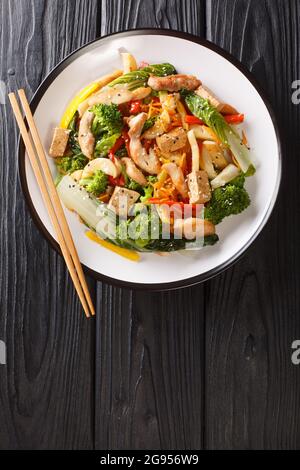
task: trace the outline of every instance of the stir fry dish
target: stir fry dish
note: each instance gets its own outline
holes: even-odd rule
[[[89,237],[93,239],[92,232],[102,240],[107,239],[115,248],[137,251],[171,251],[215,244],[218,240],[215,227],[226,217],[241,213],[250,205],[250,198],[244,186],[246,178],[255,174],[245,133],[240,128],[245,118],[234,107],[222,101],[195,76],[178,73],[170,63],[150,64],[143,62],[138,66],[134,57],[128,53],[122,53],[123,70],[118,70],[90,84],[75,96],[66,109],[59,126],[54,131],[49,153],[55,160],[58,172],[57,190],[65,206],[78,214],[80,218],[91,230]]]

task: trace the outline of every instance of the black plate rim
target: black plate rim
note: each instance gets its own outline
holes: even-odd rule
[[[108,42],[113,36],[125,37],[135,35],[159,35],[175,37],[187,40],[207,48],[217,53],[230,62],[247,78],[257,91],[266,106],[272,121],[277,139],[279,163],[279,167],[275,190],[271,201],[265,216],[261,223],[253,235],[239,252],[228,260],[217,267],[205,273],[178,281],[160,284],[161,283],[137,283],[119,280],[99,273],[86,266],[83,263],[83,268],[86,273],[99,281],[104,282],[120,287],[138,290],[153,291],[164,291],[188,287],[204,282],[216,276],[229,268],[244,256],[246,252],[254,241],[259,235],[269,219],[275,205],[278,195],[280,186],[282,170],[282,150],[280,132],[274,112],[265,93],[255,79],[250,71],[233,56],[229,53],[206,39],[187,33],[169,29],[149,28],[141,28],[112,33],[96,39],[80,47],[71,53],[58,64],[44,79],[33,96],[30,105],[33,114],[37,107],[44,93],[60,72],[78,57],[95,47],[100,42]],[[61,251],[57,242],[47,230],[38,215],[30,196],[26,178],[25,165],[25,148],[22,139],[19,139],[18,155],[19,169],[19,177],[24,196],[32,218],[38,229],[54,249],[61,255]]]

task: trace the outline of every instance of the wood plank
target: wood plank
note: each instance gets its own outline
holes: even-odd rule
[[[208,283],[206,330],[206,447],[217,449],[270,449],[296,449],[300,446],[299,371],[291,362],[291,342],[300,337],[299,301],[300,291],[299,265],[300,261],[299,238],[300,215],[298,210],[300,199],[298,188],[300,172],[297,147],[299,137],[300,109],[291,102],[291,83],[299,77],[299,40],[298,27],[300,16],[300,2],[272,0],[262,2],[258,0],[227,1],[207,0],[207,28],[208,38],[231,52],[251,70],[267,92],[276,111],[284,134],[283,147],[284,172],[280,196],[275,210],[267,226],[243,259],[227,272]]]
[[[201,448],[203,436],[202,431],[202,373],[202,356],[204,321],[203,309],[204,295],[203,286],[169,293],[131,292],[100,284],[97,298],[102,298],[101,313],[97,318],[96,340],[97,344],[96,365],[96,427],[95,436],[96,448],[105,449],[139,448],[144,449],[166,449]],[[158,0],[151,2],[142,0],[104,0],[102,4],[102,21],[101,34],[137,27],[162,27],[178,29],[200,35],[204,33],[204,18],[203,1]]]
[[[0,106],[1,119],[4,131],[1,135],[1,164],[0,174],[1,184],[0,225],[1,235],[0,258],[0,279],[1,301],[0,337],[7,344],[7,366],[0,365],[0,449],[93,448],[93,399],[94,322],[85,319],[63,261],[49,246],[33,224],[23,198],[18,180],[17,163],[17,141],[18,135],[8,100]],[[94,0],[45,1],[41,0],[10,0],[1,3],[1,77],[10,91],[25,86],[29,96],[35,90],[45,75],[67,54],[96,35],[96,22],[98,2]],[[94,290],[95,283],[90,281],[90,287]]]

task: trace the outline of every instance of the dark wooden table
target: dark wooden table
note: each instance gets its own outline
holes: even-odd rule
[[[188,32],[205,37],[229,51],[251,70],[267,93],[277,114],[283,137],[283,178],[279,200],[267,226],[242,259],[236,265],[212,280],[194,287],[167,293],[133,292],[88,280],[97,309],[97,318],[89,322],[85,319],[61,257],[48,245],[31,220],[18,182],[17,153],[18,134],[8,102],[0,104],[1,121],[0,198],[0,280],[1,298],[0,337],[7,345],[7,366],[0,365],[0,449],[202,449],[291,449],[300,448],[300,368],[291,363],[291,343],[300,337],[300,298],[299,193],[300,169],[299,140],[300,108],[291,102],[292,82],[300,77],[300,0],[1,0],[1,79],[9,90],[24,86],[30,96],[51,69],[70,52],[89,41],[107,33],[138,27],[163,27]]]

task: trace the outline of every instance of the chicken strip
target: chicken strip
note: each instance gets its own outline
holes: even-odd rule
[[[126,170],[127,175],[133,180],[139,184],[143,186],[147,186],[147,181],[145,177],[141,171],[140,170],[135,164],[131,158],[125,157],[121,159],[123,164],[124,163]]]
[[[87,158],[91,159],[93,155],[95,143],[95,138],[91,130],[92,125],[94,117],[94,113],[86,110],[81,119],[79,127],[78,136],[78,141],[82,152]]]
[[[174,74],[176,75],[171,75],[162,77],[152,76],[148,79],[148,84],[153,90],[160,91],[164,90],[172,92],[180,91],[181,89],[194,90],[201,85],[201,81],[194,76],[190,75],[178,74]]]
[[[137,166],[146,172],[152,175],[155,175],[159,173],[161,165],[157,156],[153,148],[150,149],[148,154],[146,150],[142,145],[141,140],[141,133],[145,122],[147,118],[147,113],[141,113],[130,119],[128,123],[129,127],[129,131],[128,134],[130,138],[130,142],[129,147],[131,157]]]
[[[128,86],[120,84],[113,87],[106,87],[94,94],[78,106],[78,111],[80,116],[89,108],[95,105],[102,103],[107,105],[112,103],[117,105],[131,101],[136,100],[143,99],[148,96],[151,92],[151,87],[140,87],[132,91],[128,90]]]
[[[182,234],[185,238],[189,240],[202,237],[213,235],[215,234],[215,227],[210,221],[203,219],[191,217],[184,219],[175,219],[174,224],[174,234],[181,238]]]
[[[188,190],[184,177],[182,170],[174,163],[167,163],[162,166],[163,171],[164,169],[170,177],[175,187],[182,197],[187,198],[188,196]]]

